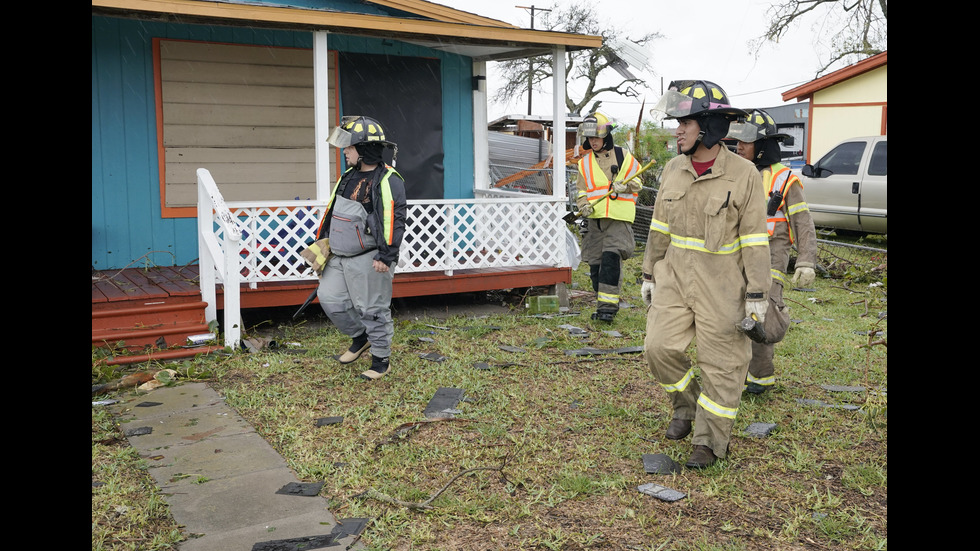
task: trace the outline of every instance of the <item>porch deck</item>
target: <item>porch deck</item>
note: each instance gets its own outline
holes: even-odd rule
[[[175,349],[169,347],[185,343],[189,336],[209,332],[205,311],[206,305],[199,284],[199,265],[139,268],[93,272],[92,301],[92,331],[93,347],[123,347],[140,354],[117,356],[107,361],[110,365],[186,357],[221,350],[220,345]],[[442,272],[395,273],[393,288],[393,297],[434,296],[501,289],[548,286],[571,283],[571,269],[542,266],[527,266],[516,268],[494,268],[458,270],[451,277]],[[240,285],[240,308],[295,306],[303,304],[318,284],[313,280],[280,282],[259,282],[254,289],[247,282]],[[216,309],[224,310],[223,289],[219,283],[216,290]]]
[[[93,272],[92,301],[93,312],[159,304],[176,304],[201,302],[202,295],[199,285],[199,265],[139,268]],[[393,287],[393,297],[436,296],[458,293],[487,291],[499,289],[548,286],[553,286],[559,283],[571,284],[571,269],[566,267],[526,266],[522,267],[457,270],[451,277],[440,271],[426,272],[395,273]],[[247,282],[240,285],[241,308],[273,307],[301,305],[316,287],[318,282],[311,280],[280,282],[261,282],[253,289]],[[223,309],[223,292],[220,283],[217,290],[217,309]]]

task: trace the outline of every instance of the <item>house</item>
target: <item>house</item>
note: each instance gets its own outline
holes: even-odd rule
[[[873,56],[782,93],[782,101],[809,101],[808,126],[805,149],[807,163],[812,163],[841,141],[855,136],[887,135],[887,51]]]
[[[807,130],[807,122],[809,114],[809,102],[804,102],[797,104],[787,104],[762,108],[774,118],[778,132],[787,134],[793,138],[793,145],[781,144],[781,159],[786,165],[791,161],[802,161],[805,156],[805,149]]]
[[[92,0],[92,270],[119,270],[132,266],[199,266],[208,319],[214,319],[217,299],[242,285],[241,307],[300,304],[317,282],[297,254],[312,238],[330,189],[343,169],[341,153],[325,141],[343,114],[368,114],[385,124],[388,139],[398,144],[397,157],[388,159],[406,179],[410,222],[395,275],[395,296],[406,296],[571,283],[564,243],[565,175],[559,171],[550,195],[530,197],[519,191],[492,188],[488,157],[486,62],[549,54],[553,61],[554,98],[564,98],[564,52],[601,47],[602,37],[527,29],[423,0],[226,0]],[[280,282],[303,283],[259,302],[247,292]],[[551,127],[565,128],[564,106],[556,101]],[[227,255],[238,256],[238,270],[221,260]],[[525,285],[512,284],[515,273]]]

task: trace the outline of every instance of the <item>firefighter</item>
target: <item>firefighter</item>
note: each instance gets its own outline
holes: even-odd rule
[[[382,377],[389,370],[393,325],[391,310],[393,276],[405,227],[407,206],[404,180],[397,171],[381,159],[385,147],[392,147],[397,155],[397,145],[386,140],[382,125],[377,120],[363,116],[349,116],[343,118],[327,140],[332,145],[342,149],[348,166],[333,189],[317,234],[317,239],[329,238],[330,255],[320,279],[317,294],[321,307],[338,330],[352,338],[351,346],[336,359],[342,364],[352,363],[370,348],[372,366],[361,374],[361,378],[372,380]]]
[[[747,113],[732,107],[722,87],[705,80],[674,81],[654,109],[677,121],[676,137],[679,154],[664,166],[644,256],[641,294],[648,307],[644,354],[653,375],[668,395],[672,408],[672,418],[665,433],[668,439],[681,440],[693,431],[692,452],[685,466],[695,469],[705,468],[726,456],[751,354],[751,340],[735,326],[741,319],[753,315],[764,321],[770,284],[768,238],[765,226],[765,204],[760,173],[753,165],[722,145],[731,121]],[[686,351],[695,336],[700,382]]]
[[[747,392],[760,395],[774,385],[774,344],[784,339],[789,323],[789,309],[783,301],[783,291],[788,282],[795,286],[807,287],[813,284],[815,277],[814,268],[817,254],[815,227],[808,208],[801,180],[781,163],[780,144],[793,145],[792,137],[777,130],[775,122],[768,113],[760,109],[753,109],[745,119],[731,124],[728,137],[737,141],[737,154],[754,163],[762,175],[764,191],[767,197],[767,230],[769,237],[772,281],[768,296],[769,306],[764,326],[766,342],[752,342],[752,354],[745,386]],[[790,283],[787,273],[791,249],[795,242],[798,252],[794,274]]]
[[[640,170],[640,164],[629,151],[614,145],[612,131],[615,127],[603,113],[595,112],[585,117],[579,129],[584,139],[581,146],[588,152],[578,161],[577,193],[576,202],[580,212],[587,222],[582,244],[582,260],[589,265],[591,282],[597,297],[597,310],[592,315],[593,320],[612,322],[619,309],[622,261],[630,258],[636,248],[632,226],[635,216],[637,195],[643,184],[639,180],[631,178]]]

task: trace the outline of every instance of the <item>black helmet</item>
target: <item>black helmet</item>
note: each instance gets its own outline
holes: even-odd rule
[[[727,137],[743,142],[754,144],[754,156],[752,160],[758,167],[766,167],[781,161],[781,152],[780,143],[784,143],[788,146],[793,145],[794,139],[789,134],[779,133],[774,120],[767,112],[761,109],[752,109],[745,117],[741,117],[738,121],[731,123]]]
[[[333,146],[343,148],[362,143],[378,143],[395,146],[395,144],[386,140],[382,125],[375,119],[363,116],[346,116],[341,119],[341,124],[333,129],[327,141]]]
[[[791,143],[793,138],[788,134],[779,133],[774,120],[766,111],[757,108],[749,111],[747,116],[739,118],[737,122],[731,123],[727,138],[735,139],[740,141],[750,143],[767,138],[775,139],[781,143],[788,138]]]
[[[729,122],[747,114],[744,110],[732,107],[724,90],[713,82],[701,80],[677,80],[670,83],[669,88],[650,112],[659,111],[665,113],[667,119],[695,119],[700,127],[700,135],[690,149],[681,152],[686,155],[692,155],[702,143],[706,148],[713,148],[728,134]]]
[[[732,107],[725,91],[719,86],[713,82],[701,80],[677,80],[670,83],[668,90],[661,98],[658,103],[650,112],[659,111],[666,114],[665,119],[692,118],[704,115],[720,115],[729,120],[734,120],[739,117],[748,115],[745,111]]]
[[[360,156],[355,166],[360,167],[362,160],[371,165],[381,163],[383,148],[388,147],[393,147],[392,166],[396,164],[397,150],[397,144],[386,140],[384,130],[381,124],[375,119],[363,116],[343,116],[340,125],[334,128],[327,140],[332,145],[339,148],[345,148],[352,145],[356,148]]]
[[[608,117],[597,111],[597,112],[587,115],[579,127],[579,131],[583,137],[582,147],[587,150],[591,149],[591,145],[588,138],[593,137],[603,138],[603,150],[611,150],[614,146],[613,142],[612,131],[616,125],[609,121]]]

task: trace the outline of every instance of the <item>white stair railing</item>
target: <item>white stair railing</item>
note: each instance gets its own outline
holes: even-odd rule
[[[494,196],[454,200],[409,200],[406,227],[395,273],[439,271],[451,276],[457,270],[535,266],[568,267],[569,263],[566,237],[567,229],[562,217],[566,214],[567,198],[497,191]],[[198,172],[198,212],[201,284],[208,323],[216,318],[216,283],[220,281],[224,288],[225,345],[237,347],[241,337],[239,284],[246,281],[252,289],[262,282],[315,281],[317,277],[299,254],[314,239],[327,201],[242,201],[225,203],[209,172],[201,167]]]
[[[237,349],[241,339],[240,296],[241,269],[240,265],[239,244],[242,234],[237,222],[227,207],[209,171],[200,167],[197,171],[198,197],[198,232],[200,272],[200,284],[202,300],[206,302],[205,317],[208,324],[217,319],[216,281],[220,280],[223,286],[224,310],[224,345]]]

